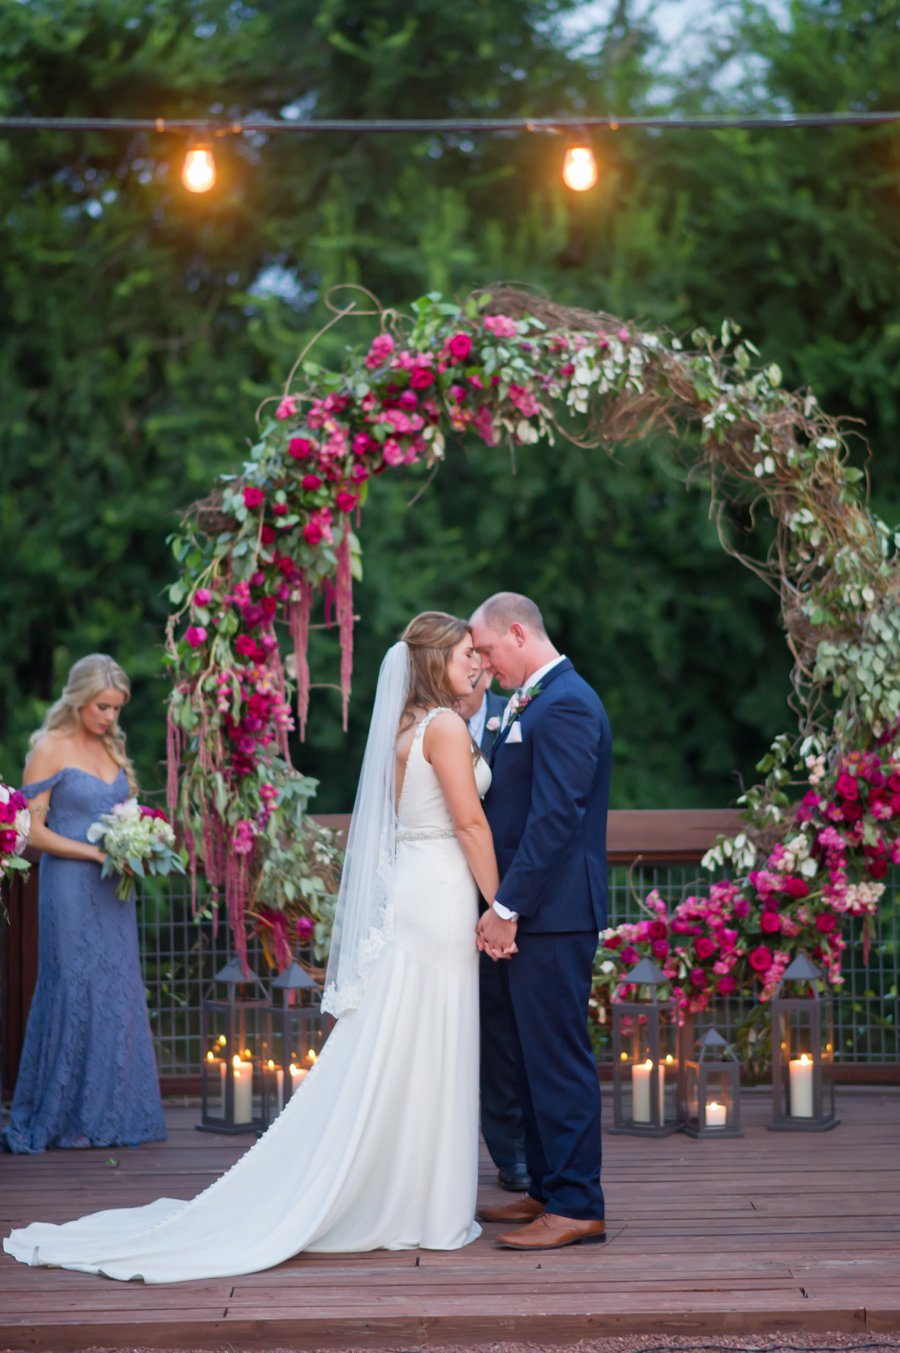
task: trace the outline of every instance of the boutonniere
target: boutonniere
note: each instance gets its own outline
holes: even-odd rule
[[[486,729],[490,732],[495,733],[499,730],[501,723],[500,717],[495,715],[489,718],[486,723]]]
[[[508,728],[519,718],[522,712],[541,691],[541,686],[539,682],[534,686],[526,688],[522,693],[515,692],[512,698],[510,712],[507,724]]]

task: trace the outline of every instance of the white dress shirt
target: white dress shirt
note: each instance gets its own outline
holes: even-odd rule
[[[487,716],[487,692],[485,688],[481,705],[477,711],[467,720],[468,729],[476,746],[480,747],[484,735]]]

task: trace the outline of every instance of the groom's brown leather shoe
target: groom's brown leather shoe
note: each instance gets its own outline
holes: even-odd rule
[[[581,1243],[602,1243],[606,1241],[605,1222],[601,1220],[579,1220],[544,1212],[529,1224],[514,1231],[499,1235],[496,1239],[497,1246],[524,1251],[554,1249]]]
[[[545,1204],[526,1194],[519,1201],[499,1206],[479,1208],[476,1215],[479,1220],[490,1222],[529,1222],[541,1216],[545,1209]]]

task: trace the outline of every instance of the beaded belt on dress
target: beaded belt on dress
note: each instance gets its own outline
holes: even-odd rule
[[[446,839],[454,838],[456,833],[453,827],[439,829],[435,828],[410,828],[398,827],[396,833],[397,841],[412,841]]]

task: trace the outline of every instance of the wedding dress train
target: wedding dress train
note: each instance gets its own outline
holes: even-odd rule
[[[24,1264],[58,1267],[156,1283],[244,1274],[271,1267],[303,1251],[338,1252],[412,1248],[456,1249],[481,1234],[474,1220],[478,1149],[478,1040],[477,889],[455,835],[434,771],[423,755],[422,734],[434,711],[419,725],[411,748],[397,814],[397,854],[391,877],[385,942],[358,1007],[340,1018],[313,1069],[267,1132],[228,1172],[190,1202],[163,1198],[143,1207],[100,1212],[60,1225],[35,1223],[10,1233],[3,1248]],[[485,792],[491,773],[482,759],[475,769],[480,794]]]

